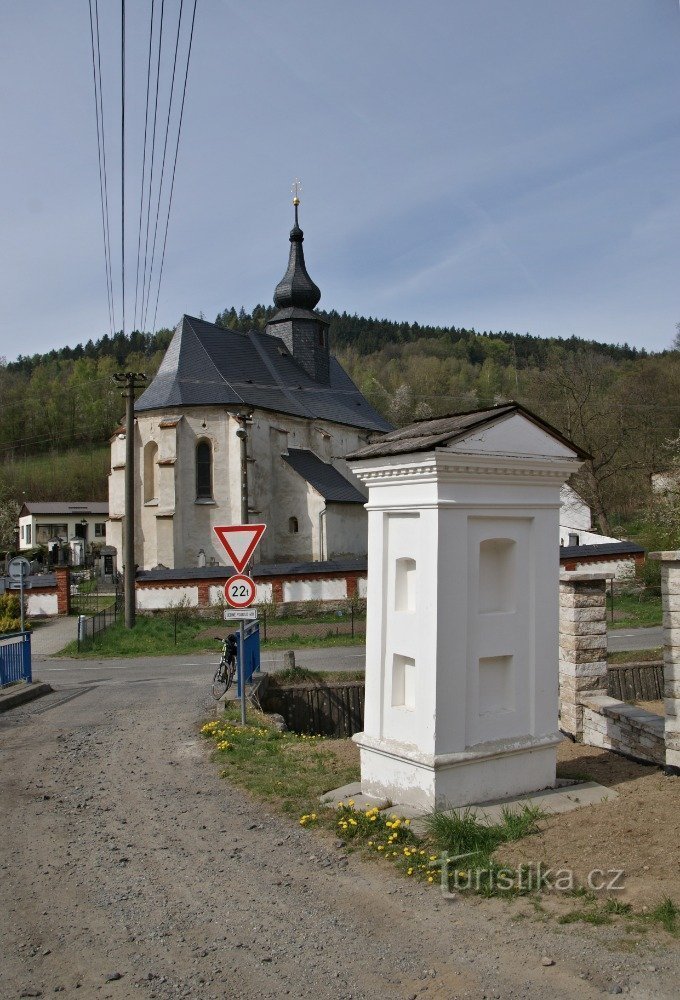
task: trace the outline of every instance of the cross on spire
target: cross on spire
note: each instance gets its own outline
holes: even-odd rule
[[[291,192],[293,195],[293,203],[295,211],[295,225],[298,226],[298,207],[300,203],[300,196],[302,189],[302,185],[299,178],[295,178],[291,188]]]

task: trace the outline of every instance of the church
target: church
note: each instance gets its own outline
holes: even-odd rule
[[[367,555],[366,490],[350,472],[344,457],[392,428],[368,402],[329,351],[328,324],[315,310],[322,294],[306,271],[296,196],[288,266],[273,295],[277,311],[263,331],[239,333],[184,314],[155,377],[135,403],[135,560],[140,570],[189,568],[225,564],[225,556],[212,527],[241,522],[241,432],[246,431],[248,521],[266,523],[267,529],[256,554],[256,562],[267,564],[321,562]],[[107,541],[117,549],[122,569],[126,427],[112,438]]]

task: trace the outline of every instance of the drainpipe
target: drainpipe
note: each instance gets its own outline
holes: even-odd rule
[[[319,547],[320,557],[319,561],[324,561],[324,545],[325,523],[325,518],[327,511],[326,505],[319,514]],[[327,550],[325,554],[327,556]]]

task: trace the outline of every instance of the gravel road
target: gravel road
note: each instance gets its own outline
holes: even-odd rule
[[[591,998],[613,993],[658,1000],[677,996],[678,956],[651,939],[641,955],[626,947],[624,927],[589,928],[541,923],[528,905],[488,901],[445,901],[434,889],[408,883],[377,866],[348,857],[331,842],[264,807],[220,779],[196,730],[213,708],[206,699],[208,671],[178,664],[131,667],[111,661],[63,667],[45,676],[58,688],[52,695],[0,717],[0,997],[7,998],[63,993],[73,997],[226,998],[425,998]]]

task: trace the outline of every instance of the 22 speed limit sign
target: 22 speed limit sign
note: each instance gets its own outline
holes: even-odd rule
[[[256,589],[254,581],[249,577],[242,574],[238,574],[228,579],[225,585],[225,599],[230,606],[237,609],[249,607],[254,602],[256,594]]]

